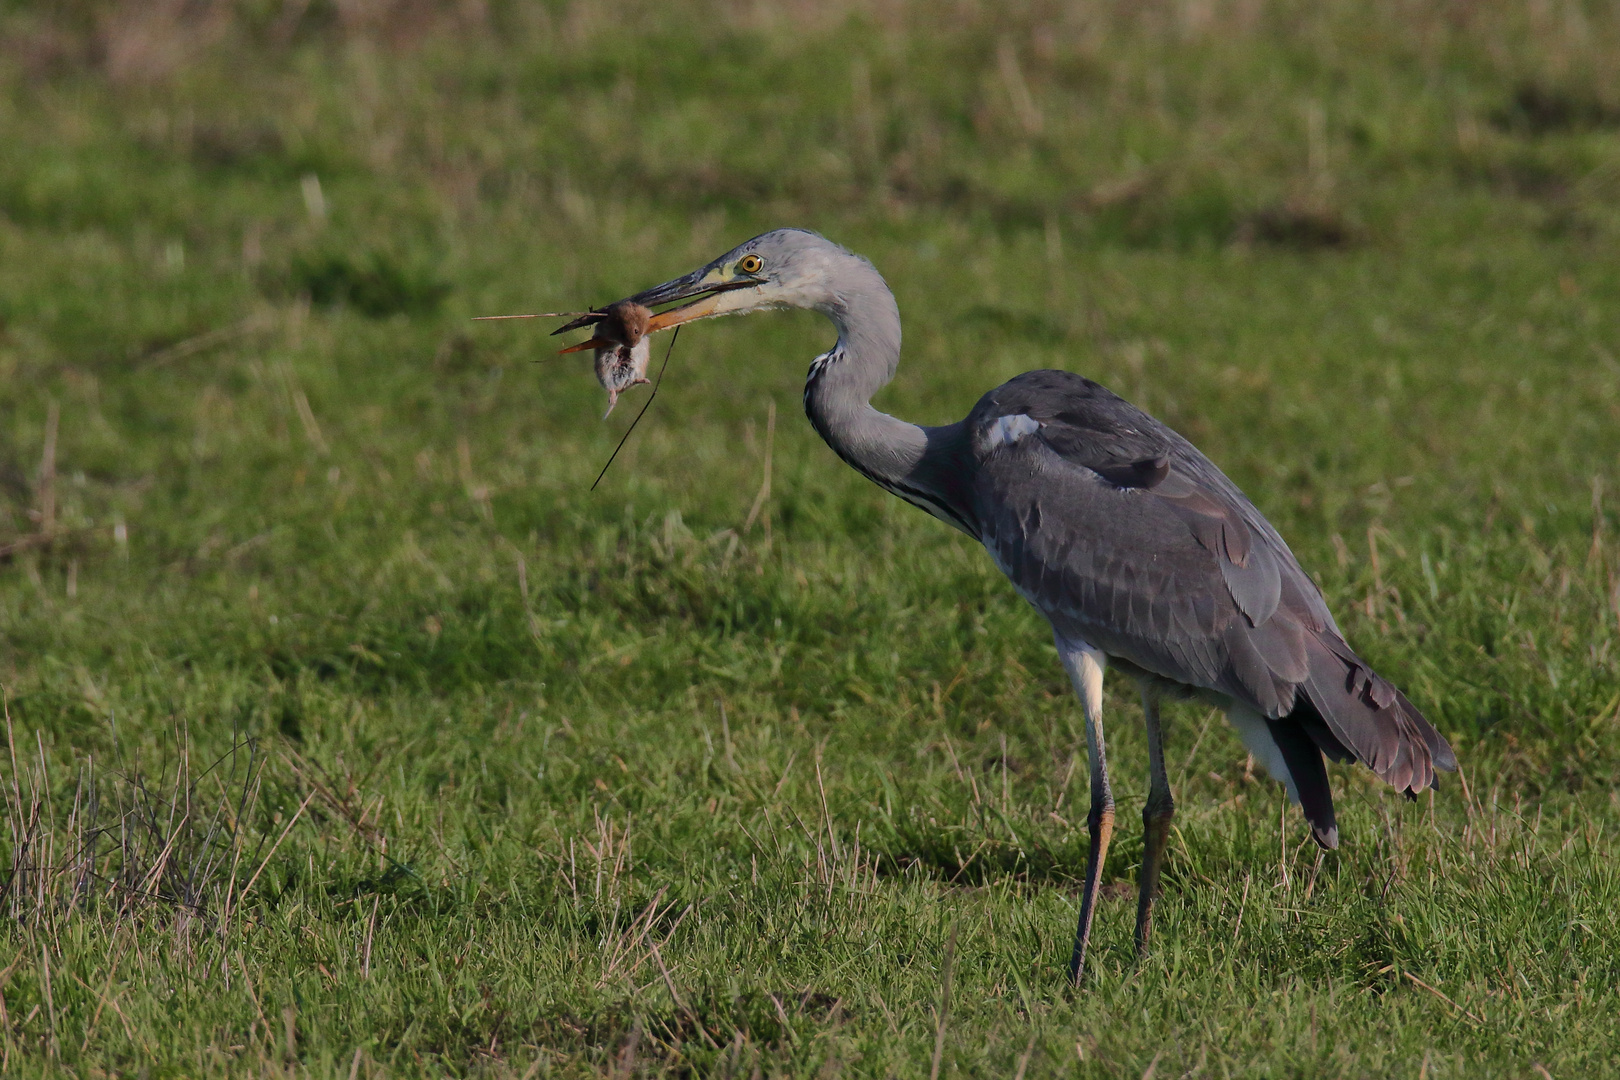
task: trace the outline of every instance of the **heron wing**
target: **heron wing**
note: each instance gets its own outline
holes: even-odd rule
[[[1249,699],[1268,716],[1284,715],[1292,706],[1294,687],[1307,676],[1303,635],[1324,625],[1311,609],[1315,590],[1279,540],[1249,524],[1258,514],[1238,490],[1189,444],[1157,421],[1091,381],[1063,372],[1032,372],[990,392],[969,418],[970,429],[1021,433],[1019,438],[983,439],[975,508],[992,554],[1025,595],[1050,615],[1068,620],[1092,642],[1161,675]],[[1031,422],[995,427],[1003,417],[1028,417]]]
[[[1452,764],[1450,749],[1416,709],[1346,646],[1318,591],[1281,538],[1236,486],[1184,438],[1100,386],[1070,372],[1042,371],[1019,376],[984,397],[966,421],[977,462],[973,507],[987,550],[1020,591],[1062,631],[1173,681],[1226,693],[1274,721],[1290,715],[1321,750],[1338,759],[1358,758],[1400,789],[1421,790],[1433,782],[1433,768]]]

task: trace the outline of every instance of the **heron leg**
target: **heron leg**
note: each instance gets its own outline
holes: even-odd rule
[[[1158,890],[1160,871],[1174,809],[1174,803],[1165,767],[1158,695],[1150,682],[1144,681],[1142,685],[1142,700],[1147,732],[1150,758],[1150,789],[1143,811],[1144,837],[1144,853],[1140,871],[1138,909],[1135,936],[1136,953],[1139,957],[1146,952],[1152,929],[1152,909]]]
[[[1088,818],[1090,845],[1078,924],[1069,972],[1071,983],[1078,985],[1083,973],[1103,865],[1113,829],[1114,805],[1107,774],[1105,744],[1101,718],[1103,681],[1107,655],[1083,643],[1068,642],[1058,638],[1058,650],[1083,707],[1090,774],[1091,809]]]

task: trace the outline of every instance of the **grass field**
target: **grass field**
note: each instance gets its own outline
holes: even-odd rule
[[[0,29],[0,669],[8,713],[0,941],[0,1070],[9,1075],[614,1076],[1600,1077],[1620,1075],[1620,262],[1620,20],[1606,4],[1497,2],[799,3],[3,0]],[[1250,494],[1316,575],[1353,644],[1410,695],[1456,747],[1463,774],[1410,805],[1360,771],[1333,770],[1345,846],[1323,857],[1221,720],[1190,704],[1168,713],[1177,814],[1153,954],[1137,964],[1129,948],[1147,756],[1130,683],[1113,683],[1107,714],[1121,819],[1085,986],[1064,982],[1087,843],[1079,716],[1043,626],[972,544],[844,468],[797,415],[803,369],[831,335],[807,313],[698,325],[682,334],[657,403],[596,493],[588,487],[642,401],[641,389],[601,423],[602,394],[578,356],[554,361],[542,325],[471,323],[471,316],[597,304],[688,270],[759,230],[810,226],[872,257],[901,299],[907,355],[878,405],[921,423],[960,418],[984,390],[1025,369],[1059,366],[1095,377],[1189,435]]]

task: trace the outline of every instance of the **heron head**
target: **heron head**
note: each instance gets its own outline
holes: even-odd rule
[[[647,328],[648,334],[697,319],[777,308],[805,308],[827,311],[835,309],[852,289],[862,287],[868,275],[882,285],[870,263],[817,234],[799,229],[778,229],[749,240],[697,270],[627,298],[628,302],[650,308],[676,303],[650,318]],[[562,328],[559,333],[594,321],[600,313],[590,313]]]

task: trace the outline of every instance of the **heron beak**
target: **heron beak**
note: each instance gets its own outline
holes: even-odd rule
[[[656,314],[649,318],[647,329],[649,334],[715,314],[720,301],[721,292],[730,290],[723,290],[708,293],[689,303]],[[731,288],[744,287],[734,284]]]
[[[684,301],[688,302],[655,314],[650,318],[646,332],[650,334],[711,315],[727,313],[718,311],[721,294],[741,289],[755,287],[765,283],[765,279],[724,277],[718,267],[708,266],[624,299],[648,308]],[[559,334],[601,321],[602,313],[598,311],[584,314],[552,333]]]

